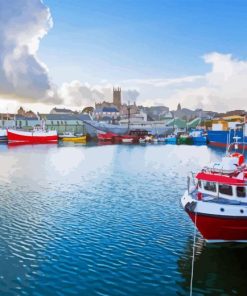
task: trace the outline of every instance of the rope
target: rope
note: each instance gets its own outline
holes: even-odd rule
[[[193,284],[194,268],[195,255],[196,243],[196,226],[197,218],[197,214],[195,211],[195,216],[194,231],[193,247],[192,263],[191,273],[190,288],[190,296],[192,296],[193,290]]]

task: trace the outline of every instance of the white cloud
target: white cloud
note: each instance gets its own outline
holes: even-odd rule
[[[123,82],[126,87],[134,85],[139,88],[141,94],[139,100],[146,105],[161,104],[174,108],[177,106],[178,102],[182,102],[182,106],[194,109],[195,108],[202,108],[206,110],[223,111],[235,109],[247,109],[247,61],[234,59],[231,54],[223,54],[215,52],[204,55],[203,58],[204,62],[211,65],[211,70],[204,75],[189,76],[167,79],[160,79],[128,80]]]
[[[56,101],[57,97],[55,96],[52,84],[49,77],[47,68],[37,57],[37,51],[39,47],[40,40],[44,37],[52,26],[52,19],[49,9],[39,0],[25,1],[27,0],[12,0],[10,1],[0,1],[0,93],[1,97],[6,97],[26,102],[46,101],[52,98]]]
[[[73,107],[83,107],[104,100],[112,100],[112,85],[103,80],[97,85],[90,85],[76,80],[62,84],[59,88],[54,86],[49,76],[48,67],[38,59],[37,54],[40,42],[52,27],[52,18],[49,10],[41,0],[16,0],[6,1],[0,0],[0,91],[1,103],[5,100],[16,102],[38,104],[61,104]],[[180,101],[184,107],[194,108],[199,107],[210,110],[221,111],[232,109],[247,109],[247,61],[234,59],[231,54],[223,54],[215,52],[203,55],[203,61],[211,66],[211,70],[203,75],[196,75],[170,78],[150,79],[138,79],[118,81],[114,83],[122,87],[122,97],[124,102],[134,102],[138,97],[138,104],[154,105],[161,104],[174,108]]]
[[[105,100],[111,102],[113,95],[113,87],[111,84],[95,85],[91,85],[85,82],[84,84],[77,80],[74,80],[69,83],[65,83],[58,89],[57,94],[59,98],[63,101],[65,105],[75,107],[94,106],[95,103],[101,102]],[[139,92],[135,89],[122,89],[122,102],[132,101],[131,102],[135,101],[139,94]]]

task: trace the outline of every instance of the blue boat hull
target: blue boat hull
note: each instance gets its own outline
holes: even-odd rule
[[[165,143],[170,144],[176,144],[177,142],[177,138],[173,137],[175,138],[167,138],[165,139]]]
[[[193,137],[193,145],[206,145],[207,143],[207,137],[203,136],[198,136],[200,137]]]
[[[243,135],[243,131],[241,130],[236,131],[232,130],[230,131],[208,131],[208,137],[209,145],[213,146],[222,147],[226,147],[229,141],[229,133],[230,135],[230,143],[231,143],[235,142],[234,138],[235,136],[239,137],[238,142],[247,142],[247,137]]]

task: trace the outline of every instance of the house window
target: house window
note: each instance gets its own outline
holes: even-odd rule
[[[236,188],[237,192],[237,197],[246,197],[246,188],[244,187],[238,187]]]
[[[231,196],[233,193],[232,186],[225,184],[220,184],[219,187],[219,193],[226,195],[227,195]]]
[[[59,121],[57,121],[57,125],[59,125]]]
[[[216,192],[216,183],[212,182],[204,182],[204,189],[208,191]]]
[[[51,121],[51,125],[53,126],[53,121]]]

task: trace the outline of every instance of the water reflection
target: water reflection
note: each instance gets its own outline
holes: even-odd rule
[[[247,286],[246,282],[247,274],[247,268],[246,264],[247,260],[247,248],[246,244],[227,243],[221,244],[207,244],[200,236],[196,241],[196,252],[194,264],[193,291],[193,295],[247,295]],[[177,262],[178,268],[182,276],[182,280],[178,284],[182,289],[184,293],[188,295],[189,291],[191,275],[192,256],[193,244],[193,238],[191,237],[187,242],[185,249]]]

